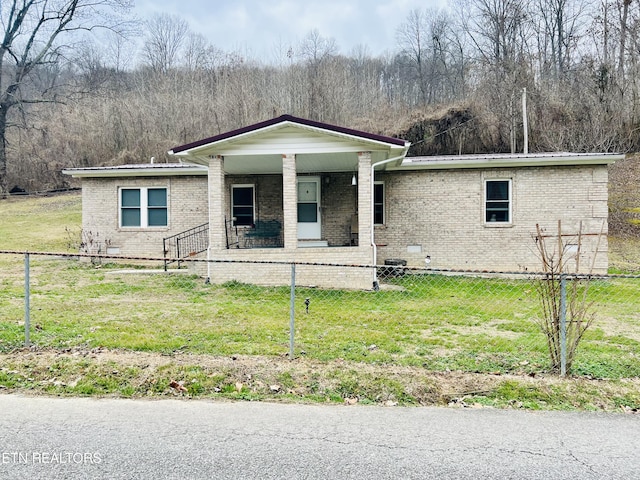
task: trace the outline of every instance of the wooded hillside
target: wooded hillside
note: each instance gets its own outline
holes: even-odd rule
[[[66,187],[71,179],[60,174],[61,168],[167,160],[166,153],[171,147],[277,116],[284,113],[407,139],[413,143],[409,155],[450,154],[521,151],[523,144],[522,95],[526,87],[530,151],[625,152],[640,150],[639,119],[640,67],[640,0],[533,0],[451,0],[448,9],[406,12],[406,19],[397,31],[397,41],[383,58],[369,55],[366,46],[347,54],[334,41],[313,30],[297,45],[279,46],[271,59],[249,58],[237,52],[224,52],[191,30],[183,19],[161,14],[139,25],[140,43],[115,35],[55,38],[56,55],[32,68],[30,75],[20,77],[19,102],[7,115],[5,184],[9,189],[16,185],[30,191]],[[5,96],[20,66],[3,44],[0,86]],[[15,0],[2,3],[4,18]],[[102,0],[105,6],[123,2]]]

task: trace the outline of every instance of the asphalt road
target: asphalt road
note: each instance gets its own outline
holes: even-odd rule
[[[0,395],[0,479],[321,479],[640,479],[640,416],[619,414],[513,411],[485,409],[402,408],[394,407],[303,405],[170,400],[69,399]]]

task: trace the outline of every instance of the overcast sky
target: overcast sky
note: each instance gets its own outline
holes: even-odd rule
[[[166,13],[180,16],[189,22],[191,29],[206,36],[213,45],[225,51],[240,51],[253,58],[274,61],[279,44],[285,53],[289,46],[294,46],[312,30],[317,29],[322,37],[334,38],[341,54],[350,54],[358,45],[366,45],[370,54],[376,56],[396,49],[395,33],[399,25],[404,22],[412,9],[444,7],[447,0],[181,0],[136,0],[136,13],[143,19],[155,13]]]

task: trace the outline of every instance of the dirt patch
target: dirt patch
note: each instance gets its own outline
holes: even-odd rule
[[[608,336],[620,336],[640,343],[640,324],[633,321],[624,322],[612,317],[597,317],[592,327],[599,328]]]

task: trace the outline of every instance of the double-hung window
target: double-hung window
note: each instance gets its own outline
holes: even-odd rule
[[[237,226],[254,226],[255,210],[255,202],[254,185],[250,184],[238,184],[236,185],[232,185],[231,196],[231,212]]]
[[[511,223],[511,207],[512,203],[511,194],[511,180],[486,180],[485,185],[485,222],[488,224],[500,223],[504,224]]]
[[[385,222],[385,197],[384,182],[374,182],[374,200],[373,204],[374,214],[374,225],[383,225]]]
[[[142,187],[140,188],[120,188],[120,227],[136,227],[140,228],[159,227],[164,227],[168,226],[168,212],[167,189],[159,187],[155,188]]]

